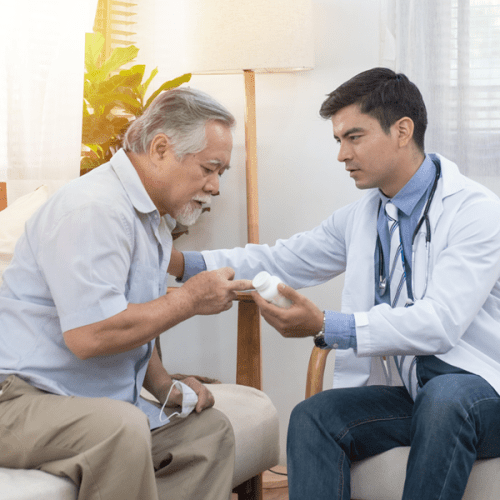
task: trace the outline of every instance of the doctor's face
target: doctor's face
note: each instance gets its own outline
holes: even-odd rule
[[[383,130],[378,120],[371,116],[361,112],[358,104],[353,104],[339,110],[332,118],[334,137],[340,146],[338,161],[344,163],[346,169],[355,183],[356,187],[360,189],[379,188],[387,197],[392,197],[407,183],[401,179],[402,175],[399,160],[398,134],[396,125],[392,126],[388,134]]]

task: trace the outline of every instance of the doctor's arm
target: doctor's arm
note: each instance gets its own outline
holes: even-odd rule
[[[252,296],[259,307],[264,319],[280,333],[284,338],[301,338],[316,335],[321,329],[325,320],[325,341],[328,348],[343,349],[356,348],[356,338],[354,316],[333,311],[322,311],[310,300],[287,285],[279,285],[279,292],[294,303],[287,309],[281,308],[267,302],[256,292],[252,292]]]
[[[265,320],[279,332],[283,337],[298,338],[316,335],[321,329],[325,318],[325,337],[328,347],[347,349],[356,347],[356,339],[354,315],[350,314],[344,314],[332,311],[322,311],[312,302],[289,286],[281,285],[280,292],[294,303],[290,309],[279,308],[265,301],[256,291],[252,295]],[[202,254],[197,252],[190,252],[182,253],[173,248],[169,273],[184,279],[206,267]]]

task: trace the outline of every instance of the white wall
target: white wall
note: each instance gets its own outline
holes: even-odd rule
[[[316,66],[313,71],[293,74],[256,75],[257,130],[259,172],[260,242],[272,244],[277,238],[285,238],[316,226],[334,210],[361,196],[337,159],[337,147],[333,139],[331,124],[319,118],[319,109],[327,93],[358,72],[379,65],[379,0],[314,0],[314,21]],[[244,245],[246,241],[246,214],[244,136],[244,93],[242,75],[226,76],[193,76],[189,85],[209,93],[232,111],[238,121],[230,170],[221,187],[221,196],[213,200],[211,212],[203,214],[196,226],[176,242],[179,250],[224,248]],[[172,373],[198,374],[214,377],[234,384],[236,367],[236,306],[230,311],[213,317],[195,317],[161,335],[166,368]],[[285,463],[286,434],[290,412],[304,397],[307,364],[313,343],[311,338],[296,340],[284,339],[262,320],[263,372],[264,390],[273,401],[280,414],[282,463]],[[160,72],[153,87],[188,70],[182,62],[182,38],[189,35],[189,27],[183,26],[181,11],[170,5],[168,12],[153,0],[143,0],[163,30],[157,31],[154,38],[139,38],[138,45],[141,49],[140,56],[149,70],[158,65]],[[321,308],[339,309],[342,280],[302,291]],[[329,371],[326,376],[326,387],[331,386],[332,375]],[[167,24],[175,16],[175,24]]]

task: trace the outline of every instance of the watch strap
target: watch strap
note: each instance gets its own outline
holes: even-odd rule
[[[324,311],[323,312],[323,322],[321,330],[314,336],[314,342],[316,346],[320,348],[324,348],[328,346],[327,345],[324,339],[325,330],[326,326],[326,315]]]

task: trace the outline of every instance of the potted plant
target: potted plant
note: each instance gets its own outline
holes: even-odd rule
[[[134,46],[115,48],[108,58],[104,59],[104,36],[99,32],[86,34],[82,140],[81,175],[108,161],[120,146],[122,137],[130,122],[143,113],[158,94],[167,89],[176,87],[190,80],[192,74],[185,74],[173,80],[165,82],[146,99],[146,94],[151,82],[158,73],[158,69],[154,69],[144,83],[145,65],[135,65],[128,69],[119,69],[134,60],[140,50]]]

